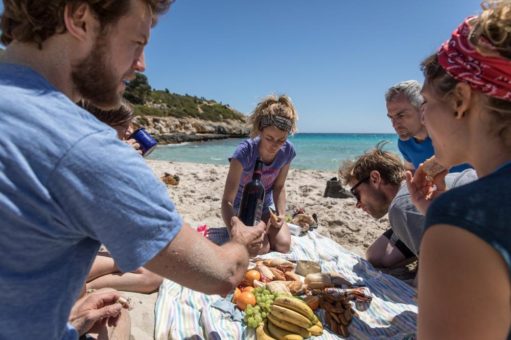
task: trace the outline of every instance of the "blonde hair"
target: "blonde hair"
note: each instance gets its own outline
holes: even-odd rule
[[[255,137],[262,131],[261,124],[263,117],[281,117],[289,119],[291,123],[291,127],[289,133],[293,134],[297,131],[296,124],[298,117],[296,110],[290,98],[285,95],[278,96],[274,95],[270,95],[262,100],[257,106],[249,118],[249,121],[252,126],[250,134],[251,139]]]
[[[482,54],[485,55],[498,56],[511,62],[511,1],[507,0],[488,0],[481,3],[483,11],[478,17],[473,18],[470,22],[472,30],[469,36],[470,43]],[[501,138],[507,146],[511,146],[511,101],[491,97],[479,92],[479,94],[483,99],[482,103],[488,110],[490,122],[489,127],[491,131]],[[438,61],[437,55],[433,54],[424,60],[421,64],[421,68],[424,74],[426,82],[430,84],[440,98],[447,99],[455,88],[458,82],[445,71]]]

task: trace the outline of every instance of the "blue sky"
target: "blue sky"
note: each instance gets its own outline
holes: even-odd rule
[[[151,40],[146,50],[147,74],[151,86],[158,89],[168,88],[172,92],[201,96],[228,104],[244,113],[249,113],[264,96],[273,93],[286,93],[293,99],[299,113],[299,132],[394,132],[386,117],[384,93],[387,88],[397,82],[408,79],[423,79],[418,65],[422,59],[435,51],[465,17],[480,12],[479,0],[380,0],[358,1],[328,0],[307,1],[299,0],[261,0],[257,1],[235,0],[178,0],[153,30]]]

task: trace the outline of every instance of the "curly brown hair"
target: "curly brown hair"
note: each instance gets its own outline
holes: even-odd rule
[[[265,116],[279,116],[287,118],[291,121],[291,129],[288,133],[292,134],[296,132],[296,122],[298,119],[298,114],[290,98],[285,95],[278,96],[274,95],[270,95],[262,100],[257,106],[252,114],[249,118],[249,120],[252,125],[250,136],[253,138],[257,136],[261,130],[260,126],[262,118]]]
[[[393,153],[383,150],[384,145],[388,142],[379,142],[375,148],[368,151],[355,160],[345,161],[341,166],[339,170],[339,176],[343,179],[344,185],[348,185],[354,181],[359,181],[370,176],[371,171],[375,170],[379,172],[382,179],[389,184],[400,185],[400,184],[404,178],[405,170],[403,163],[399,156]]]
[[[102,30],[114,23],[128,11],[132,0],[39,0],[35,1],[31,0],[4,0],[4,11],[1,16],[0,25],[1,33],[0,40],[2,44],[7,45],[13,40],[36,43],[41,48],[44,41],[56,34],[60,34],[66,31],[64,23],[64,11],[66,6],[70,6],[71,12],[75,11],[80,5],[85,4],[89,5],[92,10],[96,15],[100,23]],[[143,0],[149,5],[153,14],[155,23],[157,17],[166,11],[175,0]]]
[[[501,57],[511,61],[511,14],[511,2],[508,0],[491,0],[482,2],[483,12],[477,17],[473,18],[470,22],[473,31],[469,35],[471,44],[483,55],[494,55],[497,53]],[[445,71],[438,61],[437,55],[433,54],[424,60],[421,64],[421,68],[425,77],[425,82],[433,89],[440,99],[446,100],[450,98],[458,82]],[[511,101],[491,97],[480,93],[492,121],[490,128],[509,146],[511,146]],[[492,50],[488,50],[488,44],[481,44],[481,41],[489,41],[493,47]]]

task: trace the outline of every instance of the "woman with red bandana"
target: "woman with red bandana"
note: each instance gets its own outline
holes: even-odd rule
[[[478,173],[479,180],[443,193],[445,172],[433,178],[427,177],[421,165],[414,175],[407,173],[407,182],[416,206],[426,214],[425,231],[421,247],[419,274],[419,307],[418,338],[426,339],[510,339],[511,311],[511,85],[511,1],[484,1],[482,15],[468,18],[453,32],[452,36],[437,52],[422,63],[425,81],[422,91],[425,101],[423,108],[424,121],[434,145],[436,161],[446,168],[465,162],[472,164]]]
[[[258,246],[258,254],[264,254],[272,250],[285,253],[289,251],[291,240],[290,232],[285,220],[286,201],[285,182],[290,165],[296,154],[293,145],[288,140],[288,136],[296,131],[297,113],[289,97],[285,96],[269,96],[259,103],[250,118],[252,128],[250,138],[240,143],[231,158],[222,201],[222,215],[225,223],[229,229],[231,218],[237,214],[239,208],[244,187],[251,179],[256,159],[260,159],[263,163],[261,180],[265,188],[265,198],[263,206],[262,219],[267,225],[267,232],[262,245]],[[269,209],[273,204],[276,208],[277,216],[270,219],[270,213]]]

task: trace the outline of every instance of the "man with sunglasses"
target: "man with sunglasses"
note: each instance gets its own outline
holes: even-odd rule
[[[344,164],[339,171],[345,185],[351,186],[351,192],[357,200],[356,207],[362,209],[374,218],[379,219],[383,217],[388,213],[390,228],[379,237],[366,251],[366,258],[373,266],[383,268],[394,267],[418,255],[425,217],[416,209],[411,200],[404,178],[405,168],[401,159],[396,155],[382,149],[384,143],[379,143],[374,149],[367,152],[355,160]],[[462,185],[477,179],[474,169],[468,169],[460,173],[449,174],[446,178],[446,184],[448,188]]]

